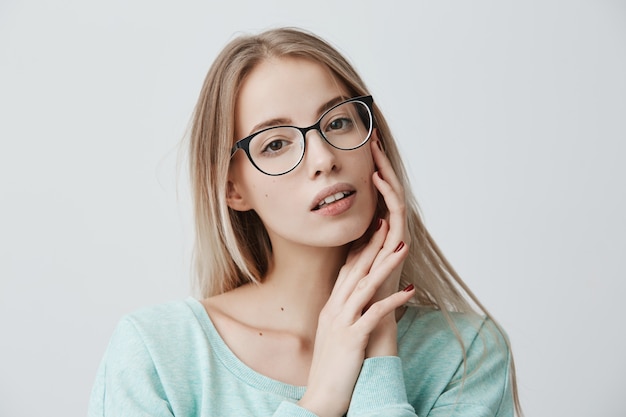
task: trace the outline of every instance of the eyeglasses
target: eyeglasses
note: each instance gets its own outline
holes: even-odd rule
[[[308,127],[304,128],[293,126],[274,126],[256,132],[251,135],[236,142],[231,151],[231,158],[239,148],[244,150],[251,163],[260,171],[267,175],[274,176],[284,175],[297,167],[303,158],[306,146],[306,134],[311,130],[317,130],[327,143],[336,149],[345,150],[354,150],[364,145],[371,136],[373,125],[373,96],[362,96],[349,99],[334,106],[322,114],[316,123]]]

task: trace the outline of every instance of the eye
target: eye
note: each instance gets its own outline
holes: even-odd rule
[[[351,118],[345,117],[339,117],[332,120],[327,124],[326,131],[332,132],[335,131],[348,130],[352,128],[353,122]]]
[[[283,147],[288,145],[288,142],[285,140],[273,140],[264,147],[263,152],[276,152],[280,151]]]
[[[254,136],[249,145],[249,150],[251,158],[270,158],[281,157],[286,154],[294,152],[301,148],[302,136],[299,130],[295,128],[286,126],[280,126],[267,129]]]

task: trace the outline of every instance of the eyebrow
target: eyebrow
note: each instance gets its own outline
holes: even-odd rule
[[[293,123],[291,119],[287,118],[274,118],[259,123],[254,126],[249,133],[249,135],[269,127],[288,125],[290,125]],[[337,96],[323,104],[317,109],[317,114],[321,116],[325,111],[347,99],[345,96]]]

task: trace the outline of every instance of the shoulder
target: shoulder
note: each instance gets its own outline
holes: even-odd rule
[[[190,299],[185,300],[179,300],[142,308],[126,315],[120,321],[121,324],[131,324],[141,331],[148,332],[159,331],[170,328],[174,329],[185,323],[189,319],[194,317],[192,304],[197,301]]]
[[[445,349],[449,346],[451,341],[456,341],[457,346],[463,345],[466,351],[476,344],[489,348],[494,348],[507,345],[506,334],[490,319],[483,315],[472,312],[465,313],[449,312],[427,308],[415,307],[410,307],[405,314],[399,325],[399,342],[411,345],[417,343],[421,346],[430,347],[436,349]]]
[[[126,315],[122,319],[122,321],[129,321],[143,327],[149,327],[155,325],[162,326],[166,326],[174,324],[179,324],[179,321],[186,319],[192,316],[192,308],[191,303],[198,302],[190,298],[186,300],[179,300],[142,308]]]
[[[165,416],[172,405],[168,400],[175,399],[182,404],[193,404],[194,397],[198,395],[196,387],[201,376],[197,369],[206,369],[207,356],[210,349],[202,318],[202,304],[192,299],[163,304],[138,310],[123,317],[115,329],[100,365],[92,391],[90,403],[90,415],[103,415],[105,409],[113,415],[142,415]]]
[[[204,335],[202,327],[201,305],[198,301],[190,299],[171,302],[140,309],[123,317],[118,324],[110,341],[106,356],[110,359],[114,357],[121,358],[142,355],[157,358],[166,355],[173,350],[178,351],[190,345],[189,341]]]
[[[455,407],[459,410],[466,410],[468,415],[474,415],[468,411],[476,409],[489,410],[489,415],[506,415],[512,408],[509,371],[511,358],[506,334],[490,318],[474,313],[445,313],[438,310],[418,308],[410,308],[406,314],[406,322],[399,325],[399,354],[402,358],[408,392],[414,395],[412,405],[424,415],[431,413],[434,409],[451,411],[446,407]]]
[[[502,329],[490,319],[483,315],[471,312],[467,313],[445,312],[438,310],[412,307],[408,309],[399,325],[398,334],[398,346],[400,355],[405,357],[408,363],[427,362],[440,369],[447,369],[447,374],[460,370],[465,371],[483,366],[486,362],[498,362],[504,366],[510,361],[510,356],[508,340]]]

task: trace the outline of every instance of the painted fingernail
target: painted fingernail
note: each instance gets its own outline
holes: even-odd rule
[[[398,252],[402,249],[405,245],[403,241],[401,241],[398,245],[394,251],[395,252],[397,253]]]
[[[382,219],[380,218],[378,218],[376,228],[375,230],[379,230],[382,225]]]
[[[406,288],[403,289],[404,292],[409,292],[413,290],[414,289],[414,285],[413,284],[409,284]]]

